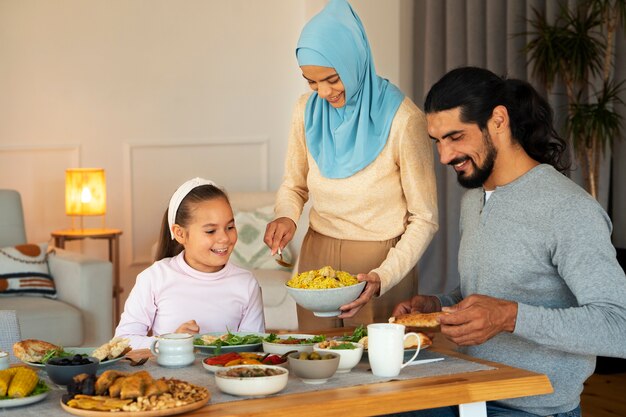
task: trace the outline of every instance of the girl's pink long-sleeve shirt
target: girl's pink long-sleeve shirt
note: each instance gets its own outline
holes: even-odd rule
[[[176,331],[181,324],[194,319],[200,327],[200,333],[217,332],[265,332],[261,290],[252,273],[229,262],[222,270],[214,273],[200,272],[190,267],[184,260],[184,252],[174,257],[160,260],[139,274],[126,302],[123,314],[115,333],[115,337],[129,337],[132,349],[150,348],[155,336]],[[146,336],[151,328],[153,336]]]

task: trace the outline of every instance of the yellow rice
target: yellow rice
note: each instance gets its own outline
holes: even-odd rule
[[[294,288],[307,289],[324,289],[339,288],[354,285],[358,283],[358,281],[355,277],[348,273],[343,271],[336,271],[328,265],[318,270],[314,270],[303,272],[294,277],[287,282],[287,285]]]

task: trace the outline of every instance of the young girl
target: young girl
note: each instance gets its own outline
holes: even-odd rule
[[[260,288],[254,276],[248,271],[228,262],[238,237],[231,206],[225,193],[212,182],[196,177],[182,184],[171,198],[163,220],[156,262],[138,275],[136,282],[126,302],[115,336],[128,337],[134,349],[149,348],[154,338],[148,335],[150,331],[153,336],[168,333],[198,333],[235,331],[264,332],[263,308]]]

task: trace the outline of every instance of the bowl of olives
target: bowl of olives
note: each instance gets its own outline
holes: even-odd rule
[[[65,357],[53,357],[49,359],[45,365],[45,370],[52,381],[53,382],[58,385],[67,385],[71,383],[74,376],[85,373],[86,374],[96,374],[99,364],[99,359],[92,357],[76,354],[76,355]]]
[[[340,358],[339,354],[335,353],[305,352],[295,352],[288,355],[288,361],[291,372],[301,379],[303,383],[312,384],[320,384],[325,383],[328,379],[334,375],[338,367]]]

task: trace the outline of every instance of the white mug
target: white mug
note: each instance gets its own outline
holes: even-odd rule
[[[403,368],[417,357],[421,347],[419,336],[415,333],[409,333],[405,334],[405,326],[400,324],[390,323],[376,323],[367,325],[368,339],[368,357],[372,373],[377,376],[384,377],[393,377],[398,375]],[[403,364],[404,352],[404,340],[411,335],[417,336],[418,346],[411,359]]]
[[[195,359],[193,341],[193,335],[185,333],[170,333],[157,336],[150,348],[151,352],[157,357],[157,362],[160,366],[175,368],[188,366],[193,363]]]
[[[0,370],[8,369],[10,365],[9,360],[9,356],[8,352],[2,351],[0,351]]]

